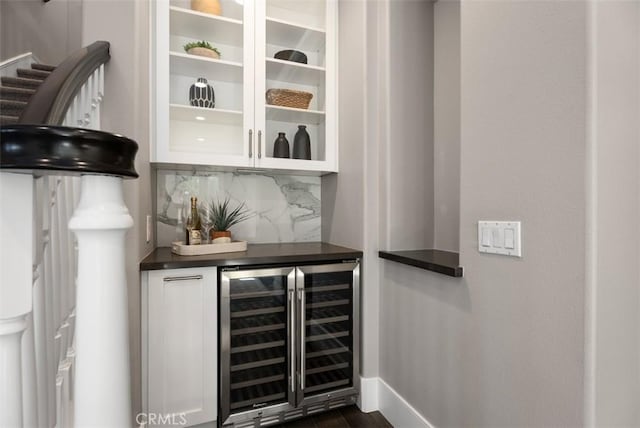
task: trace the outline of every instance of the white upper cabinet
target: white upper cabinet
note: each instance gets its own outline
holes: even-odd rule
[[[336,172],[338,167],[337,154],[337,0],[221,0],[221,16],[191,10],[189,1],[161,0],[154,3],[155,28],[153,100],[154,136],[151,147],[151,160],[155,163],[201,165],[209,167],[269,169],[317,174]],[[311,159],[274,158],[274,142],[281,131],[285,133],[293,157],[295,135],[299,125],[305,125],[310,138]],[[308,109],[268,105],[265,95],[268,89],[287,89],[307,92],[313,94]],[[189,89],[200,78],[205,78],[215,92],[215,108],[195,107],[190,104]],[[186,53],[182,47],[187,43],[202,40],[209,42],[220,51],[220,58],[216,59]],[[276,59],[274,54],[284,50],[296,50],[306,54],[307,63]]]

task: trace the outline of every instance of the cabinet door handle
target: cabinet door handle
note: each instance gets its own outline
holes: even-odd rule
[[[249,144],[249,158],[252,158],[253,156],[253,145],[252,141],[253,135],[253,130],[251,129],[249,129],[249,140],[248,138]]]
[[[296,365],[295,350],[295,309],[294,294],[295,290],[291,288],[288,293],[288,303],[290,310],[290,318],[289,322],[290,330],[290,384],[291,392],[295,392],[295,369]]]
[[[258,130],[258,157],[260,160],[261,156],[261,141],[262,131],[260,130]]]
[[[180,281],[195,280],[202,280],[204,276],[200,275],[192,275],[190,276],[185,276],[165,277],[164,276],[163,281],[168,282]]]
[[[305,296],[305,291],[304,287],[298,289],[298,296],[300,307],[299,315],[300,321],[300,338],[301,342],[300,346],[301,350],[300,359],[300,387],[303,392],[305,388],[305,375],[306,367],[305,361],[306,355],[306,347],[305,343],[306,337],[306,333],[305,329],[306,325]]]

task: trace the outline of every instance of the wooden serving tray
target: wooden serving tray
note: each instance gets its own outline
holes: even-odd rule
[[[172,242],[172,252],[179,255],[188,256],[211,254],[246,251],[247,247],[247,241],[235,241],[228,243],[220,243],[197,245],[185,245],[183,241]]]

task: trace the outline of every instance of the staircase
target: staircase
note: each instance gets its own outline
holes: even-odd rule
[[[123,202],[122,179],[138,177],[133,164],[138,144],[124,137],[100,131],[100,107],[104,93],[105,64],[110,60],[109,42],[97,41],[72,53],[55,67],[43,65],[29,52],[0,62],[0,195],[0,304],[0,427],[70,428],[75,427],[131,427],[131,412],[127,326],[127,289],[125,264],[125,232],[133,223]]]
[[[0,89],[0,125],[16,124],[19,120],[20,116],[31,98],[39,87],[56,67],[43,64],[32,63],[30,69],[26,68],[18,68],[16,72],[17,77],[2,77]]]

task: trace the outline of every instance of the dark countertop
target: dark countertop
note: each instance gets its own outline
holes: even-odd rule
[[[394,251],[379,251],[379,257],[397,262],[450,276],[455,277],[463,277],[463,269],[459,264],[459,254],[457,253],[432,249],[426,249],[424,250]]]
[[[172,253],[169,247],[158,247],[140,263],[140,271],[194,267],[255,265],[288,263],[292,264],[297,263],[332,261],[347,259],[362,258],[362,252],[348,248],[320,242],[304,243],[260,244],[249,244],[247,250],[248,251],[194,256],[180,256]]]

